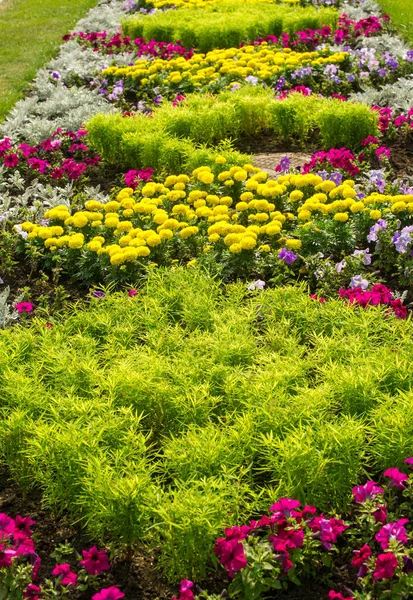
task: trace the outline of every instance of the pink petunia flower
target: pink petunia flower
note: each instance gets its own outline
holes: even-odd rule
[[[287,498],[282,498],[270,507],[270,511],[276,514],[277,517],[282,515],[287,518],[294,515],[295,510],[301,505],[299,501]]]
[[[356,503],[363,503],[367,500],[371,500],[373,498],[378,494],[383,493],[384,490],[373,481],[368,481],[365,485],[361,486],[357,486],[353,487],[352,492],[354,499]]]
[[[365,564],[372,554],[372,550],[368,544],[364,544],[359,550],[354,551],[354,556],[351,562],[352,566],[358,568],[359,570],[356,577],[364,577],[368,571],[368,567]]]
[[[92,596],[92,600],[119,600],[125,596],[116,586],[112,586],[108,588],[104,588],[99,592]]]
[[[376,581],[379,579],[389,579],[393,577],[395,571],[398,566],[398,561],[395,555],[391,552],[381,554],[377,557],[375,570],[373,574],[373,580]]]
[[[84,567],[88,574],[93,575],[100,575],[103,571],[111,569],[108,560],[108,556],[104,550],[98,550],[96,546],[94,546],[88,550],[83,550],[82,553],[83,559],[79,564]]]
[[[40,587],[32,583],[27,586],[26,590],[23,595],[23,598],[31,600],[39,600],[41,591],[42,591]]]
[[[18,302],[14,307],[18,312],[19,314],[32,312],[34,307],[33,303],[27,302]]]
[[[137,296],[138,293],[136,289],[135,291],[135,289],[133,289],[133,288],[128,291],[128,295],[129,297],[133,297]]]
[[[403,544],[407,543],[408,539],[407,533],[404,525],[410,521],[407,519],[401,519],[396,522],[389,523],[383,526],[380,531],[376,533],[375,538],[379,543],[384,551],[389,547],[391,541],[395,540]]]
[[[15,529],[13,535],[15,540],[25,540],[26,538],[30,538],[33,534],[32,530],[29,528],[37,523],[29,517],[22,517],[18,514],[15,519]]]
[[[75,586],[77,581],[77,575],[71,571],[71,566],[67,563],[62,563],[64,564],[56,565],[52,572],[52,575],[60,578],[61,585],[71,585]]]
[[[403,482],[407,481],[408,477],[406,474],[402,473],[396,468],[390,468],[383,473],[384,476],[390,478],[389,487],[393,487],[404,488]]]
[[[17,154],[16,153],[12,153],[7,155],[4,158],[4,165],[8,168],[13,168],[19,165],[19,158]]]

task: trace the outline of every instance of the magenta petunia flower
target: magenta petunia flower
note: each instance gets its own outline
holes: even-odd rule
[[[77,575],[71,571],[71,566],[67,563],[62,563],[64,564],[56,565],[52,572],[52,575],[60,578],[61,585],[71,585],[75,586],[77,581]]]
[[[108,588],[104,588],[99,592],[92,596],[92,600],[119,600],[125,596],[116,586],[112,586]]]
[[[247,560],[245,557],[243,543],[238,539],[229,539],[222,538],[218,539],[214,548],[214,553],[219,557],[219,561],[229,573],[229,577],[233,578],[236,572],[244,568],[247,564]]]
[[[26,590],[23,595],[23,598],[31,600],[39,600],[41,591],[42,591],[40,587],[32,583],[27,586]]]
[[[104,550],[98,550],[96,546],[94,546],[88,550],[83,550],[82,553],[83,559],[79,564],[84,567],[88,574],[93,575],[100,575],[103,571],[111,569],[108,560],[108,556]]]
[[[15,519],[15,529],[13,535],[15,540],[24,540],[31,537],[33,533],[30,528],[30,527],[36,523],[36,522],[29,517],[22,517],[17,515]]]
[[[178,599],[176,598],[172,598],[172,600],[192,600],[194,599],[194,595],[191,588],[194,586],[193,582],[189,580],[182,580],[179,592],[180,594]]]
[[[5,513],[0,513],[0,539],[5,537],[9,537],[14,533],[15,527],[15,521]]]
[[[391,552],[381,554],[377,557],[375,570],[373,576],[374,581],[377,581],[379,579],[389,579],[393,577],[395,571],[398,566],[398,561],[395,555]]]
[[[348,597],[346,598],[340,593],[333,590],[331,590],[328,596],[329,600],[353,600],[352,597]]]
[[[27,302],[18,302],[14,307],[18,312],[19,314],[32,312],[34,307],[33,303]]]
[[[390,468],[383,473],[384,476],[390,478],[389,487],[393,487],[404,488],[403,482],[407,481],[408,477],[406,474],[402,473],[396,468]]]
[[[287,498],[282,498],[270,507],[270,511],[280,516],[282,515],[287,518],[293,515],[295,510],[301,505],[299,501]]]
[[[375,538],[379,543],[384,551],[389,547],[391,540],[397,541],[403,544],[407,543],[408,539],[407,533],[404,525],[410,521],[407,519],[401,519],[396,522],[389,523],[383,526],[380,531],[376,533]]]
[[[357,486],[353,487],[352,492],[355,502],[359,503],[363,503],[367,500],[371,500],[373,498],[378,494],[383,493],[384,490],[373,481],[368,481],[365,485],[361,486]]]
[[[404,463],[405,463],[411,466],[413,466],[413,457],[411,457],[406,459],[405,458]]]
[[[381,505],[383,506],[378,506],[377,510],[372,513],[372,515],[377,523],[382,523],[382,524],[386,523],[387,519],[387,509],[386,505]]]
[[[9,168],[12,168],[18,166],[19,162],[19,158],[17,154],[16,153],[12,153],[7,155],[4,157],[4,165]]]
[[[128,293],[129,298],[130,297],[134,297],[138,294],[137,290],[133,289],[130,289]]]
[[[360,577],[364,577],[368,571],[368,567],[365,564],[372,554],[372,550],[368,544],[364,544],[359,550],[354,551],[354,556],[351,562],[352,566],[353,566],[359,569],[357,576]]]
[[[0,550],[0,568],[8,567],[12,565],[12,561],[18,554],[14,549],[10,548],[6,548],[5,550]]]

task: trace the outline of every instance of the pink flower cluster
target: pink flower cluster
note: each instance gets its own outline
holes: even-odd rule
[[[355,175],[359,173],[360,169],[356,162],[356,158],[350,150],[345,148],[336,149],[334,148],[327,151],[321,151],[314,153],[309,161],[302,166],[302,173],[306,174],[316,169],[328,165],[334,168],[342,169],[351,175]]]
[[[274,550],[274,560],[279,563],[283,573],[286,573],[295,566],[293,560],[292,552],[302,548],[306,536],[313,539],[319,539],[322,546],[330,552],[338,537],[347,527],[340,519],[332,518],[328,519],[322,514],[317,516],[317,509],[312,506],[305,506],[301,511],[299,501],[288,498],[282,498],[270,507],[271,516],[264,515],[259,521],[251,521],[249,525],[237,526],[225,529],[225,537],[217,539],[213,552],[218,556],[220,562],[228,572],[230,578],[234,578],[235,573],[247,566],[247,561],[244,550],[243,540],[247,539],[249,535],[261,530],[268,535],[268,539]]]
[[[14,519],[4,513],[0,513],[0,568],[12,568],[15,560],[21,557],[26,557],[32,566],[32,582],[27,587],[23,594],[24,599],[41,600],[42,589],[37,583],[39,570],[41,566],[41,560],[36,552],[34,543],[32,538],[33,532],[31,528],[36,522],[30,518],[18,516]],[[82,559],[79,564],[89,576],[98,576],[110,569],[108,557],[105,551],[94,546],[88,550],[82,550]],[[76,587],[79,575],[75,573],[69,563],[62,563],[56,565],[52,572],[52,576],[57,578],[57,585],[66,587],[71,586]],[[125,596],[117,587],[113,586],[103,589],[92,597],[92,600],[119,600]]]
[[[48,138],[36,146],[32,146],[26,143],[13,144],[11,138],[6,138],[0,141],[0,159],[6,168],[11,169],[18,167],[28,169],[28,173],[37,171],[43,175],[50,175],[54,181],[66,177],[71,180],[77,180],[84,174],[89,167],[96,166],[100,161],[100,157],[89,152],[89,147],[83,143],[83,139],[87,132],[84,128],[76,132],[64,131],[59,128]]]
[[[402,303],[400,299],[394,299],[391,290],[382,284],[374,284],[369,292],[358,287],[346,289],[341,288],[339,292],[340,298],[346,298],[352,304],[357,304],[364,308],[368,306],[388,305],[390,310],[395,314],[397,318],[402,319],[407,318],[407,308]]]
[[[135,189],[138,185],[139,181],[146,181],[150,180],[154,172],[152,168],[148,168],[140,170],[129,170],[124,176],[124,181],[126,186]]]
[[[344,13],[339,19],[337,30],[333,31],[329,26],[325,26],[319,29],[308,29],[291,34],[285,33],[281,34],[279,38],[273,35],[258,38],[252,45],[260,45],[264,42],[275,44],[279,44],[285,47],[307,46],[314,47],[322,43],[331,43],[340,44],[348,40],[355,39],[362,36],[369,37],[379,33],[384,29],[381,21],[388,22],[386,16],[380,18],[374,16],[356,21],[352,20]]]
[[[101,32],[92,32],[88,33],[82,32],[77,32],[63,36],[64,41],[75,39],[82,44],[93,48],[93,50],[112,54],[118,51],[126,52],[130,51],[135,53],[139,56],[146,55],[167,60],[177,56],[183,56],[186,60],[192,57],[194,50],[183,47],[180,43],[164,42],[153,40],[148,41],[144,38],[137,38],[133,40],[128,36],[123,36],[119,32],[112,36],[105,31]]]

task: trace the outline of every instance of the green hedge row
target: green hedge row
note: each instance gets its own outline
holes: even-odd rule
[[[310,137],[318,136],[324,148],[339,147],[357,148],[368,135],[377,135],[377,113],[365,105],[332,99],[294,94],[283,100],[275,100],[271,91],[260,88],[245,87],[235,92],[226,92],[211,98],[194,94],[188,96],[186,101],[174,107],[166,103],[155,111],[152,118],[142,115],[123,117],[119,115],[97,115],[87,125],[89,133],[89,143],[107,160],[125,168],[153,167],[156,171],[163,167],[173,173],[190,170],[204,161],[207,165],[216,155],[216,151],[196,149],[201,144],[211,146],[229,138],[235,139],[259,134],[264,131],[269,131],[282,140],[303,142]],[[235,161],[237,157],[233,155],[230,163]]]
[[[317,29],[325,25],[335,28],[337,24],[338,14],[336,10],[330,8],[298,7],[288,7],[270,3],[240,3],[232,1],[210,4],[200,8],[180,8],[174,11],[160,12],[154,15],[145,15],[134,16],[123,20],[122,25],[123,33],[134,38],[145,38],[168,42],[179,40],[186,48],[196,47],[202,52],[207,52],[216,48],[238,47],[240,43],[253,41],[261,36],[274,35],[278,36],[283,32],[292,33],[309,28]]]
[[[366,471],[374,477],[388,467],[402,467],[404,457],[413,455],[413,335],[410,320],[397,320],[376,306],[364,311],[339,299],[320,304],[298,288],[272,289],[250,295],[242,282],[221,289],[216,281],[195,269],[154,270],[135,298],[129,298],[127,291],[91,299],[89,306],[79,305],[48,327],[43,319],[0,332],[0,453],[12,476],[25,488],[41,487],[45,505],[55,511],[65,510],[85,524],[94,538],[116,543],[144,542],[162,548],[160,563],[172,581],[184,577],[203,577],[210,563],[212,543],[225,526],[241,522],[284,495],[325,508],[346,506],[353,485],[365,479]]]

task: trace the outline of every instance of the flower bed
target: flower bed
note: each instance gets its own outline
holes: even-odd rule
[[[170,582],[188,577],[216,590],[210,594],[184,579],[179,599],[216,600],[229,577],[231,597],[251,600],[311,580],[313,575],[329,584],[329,600],[400,598],[410,593],[410,480],[402,498],[404,458],[412,455],[411,309],[413,260],[413,185],[394,171],[396,148],[411,149],[412,111],[408,93],[413,54],[372,1],[271,3],[192,2],[140,4],[110,0],[100,4],[67,38],[59,56],[39,73],[30,93],[1,127],[0,156],[0,327],[0,452],[12,478],[26,491],[41,489],[43,506],[81,524],[96,543],[79,561],[59,559],[51,577],[31,582],[36,551],[28,534],[23,549],[15,534],[19,522],[0,516],[3,539],[0,579],[14,600],[65,597],[119,600],[128,591],[104,574],[99,586],[89,568],[96,561],[107,571],[108,557],[97,549],[106,544],[131,559],[136,549],[156,550],[157,564]],[[240,153],[253,141],[269,139],[279,151],[294,144],[316,150],[299,173],[283,157],[273,178],[255,166],[252,157]],[[215,579],[218,561],[228,571]],[[67,302],[68,294],[81,299],[75,307]],[[357,509],[348,509],[352,487]],[[386,476],[391,488],[384,499]]]

